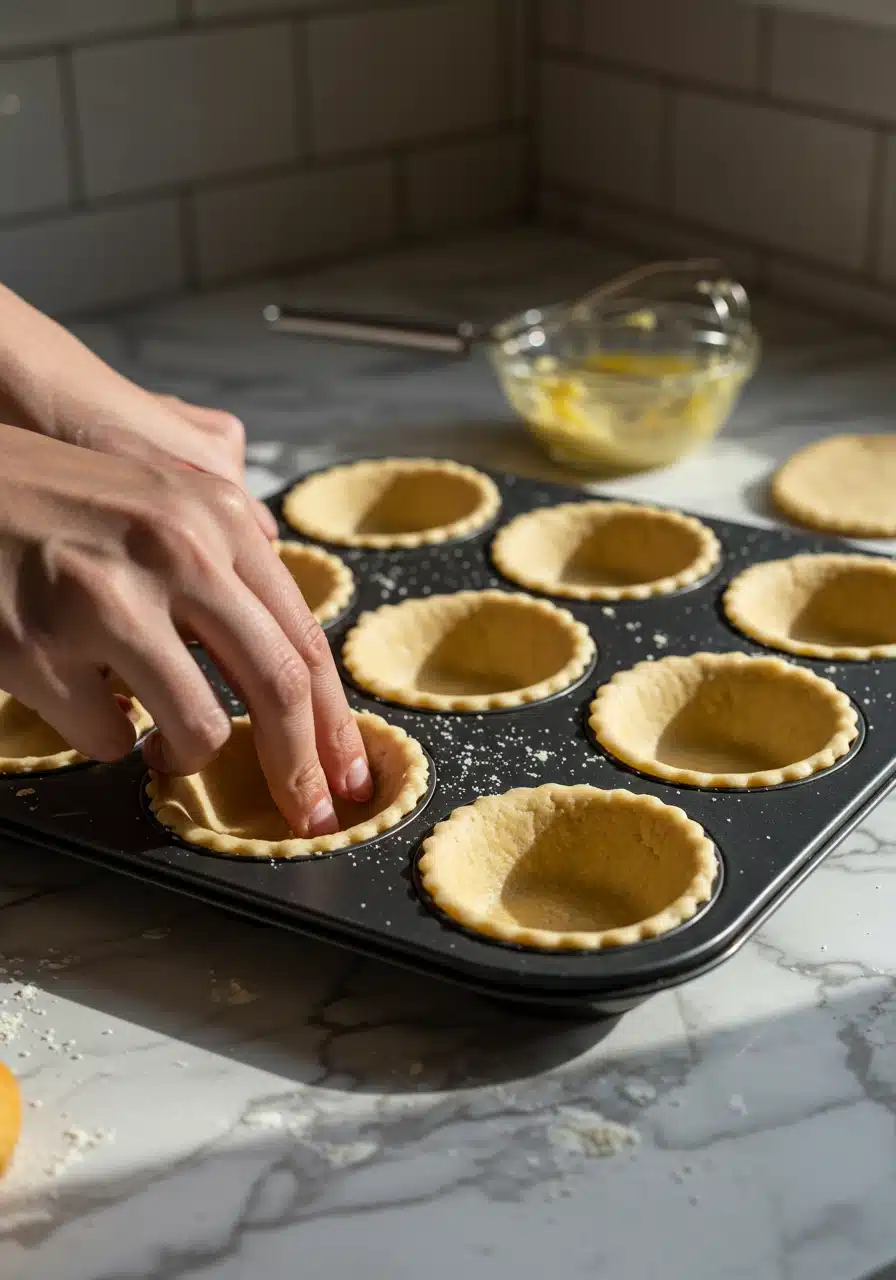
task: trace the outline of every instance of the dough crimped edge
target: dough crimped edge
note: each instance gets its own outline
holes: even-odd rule
[[[721,560],[721,546],[714,532],[697,518],[675,510],[644,504],[611,501],[601,502],[563,503],[526,512],[514,518],[497,533],[492,546],[492,561],[504,577],[525,587],[551,596],[582,600],[633,600],[674,593],[705,578]],[[516,560],[512,544],[512,534],[524,523],[534,523],[547,513],[569,514],[569,524],[573,527],[582,523],[580,514],[591,510],[605,514],[643,514],[648,518],[661,518],[695,534],[700,548],[693,561],[681,571],[649,581],[625,586],[592,586],[562,583]]]
[[[853,645],[829,645],[790,638],[763,624],[761,618],[757,619],[754,611],[744,605],[744,597],[753,583],[772,565],[790,564],[797,568],[801,562],[836,565],[846,568],[853,566],[859,569],[873,568],[892,575],[896,582],[896,562],[877,557],[859,554],[820,553],[795,556],[783,561],[772,561],[751,565],[732,580],[723,597],[723,608],[730,622],[742,632],[768,647],[801,656],[831,660],[862,661],[880,658],[896,658],[896,642],[863,646]]]
[[[277,540],[272,545],[286,566],[291,557],[306,558],[326,568],[332,575],[332,588],[323,601],[312,611],[318,622],[323,626],[330,622],[344,611],[354,595],[355,587],[354,574],[341,558],[321,548],[304,543]]]
[[[404,549],[456,540],[467,536],[486,526],[497,514],[501,505],[500,491],[490,477],[470,466],[446,459],[393,457],[389,458],[364,460],[332,467],[307,477],[296,485],[282,500],[282,517],[294,528],[308,537],[335,545],[376,549]],[[466,480],[479,491],[479,500],[473,511],[459,520],[424,530],[391,534],[350,534],[334,530],[325,523],[308,516],[302,509],[303,487],[324,476],[331,477],[340,473],[369,471],[373,475],[388,470],[396,475],[409,474],[422,469],[439,472]]]
[[[479,591],[464,591],[445,595],[413,598],[394,605],[384,605],[362,614],[346,638],[342,653],[343,662],[348,673],[357,684],[381,699],[405,706],[430,710],[474,712],[510,708],[543,700],[575,684],[589,666],[597,649],[587,627],[572,616],[568,611],[549,602],[525,594],[486,589]],[[375,664],[369,664],[364,653],[368,630],[378,616],[388,610],[403,610],[412,628],[415,613],[421,608],[429,610],[443,601],[463,603],[476,599],[487,601],[524,601],[528,607],[552,618],[566,629],[575,644],[572,656],[553,676],[517,690],[481,695],[444,695],[395,685],[379,676]]]
[[[670,782],[709,789],[716,788],[746,789],[778,786],[785,782],[801,780],[830,767],[848,753],[858,734],[858,719],[850,699],[828,680],[782,659],[771,657],[755,657],[738,653],[698,653],[685,657],[672,656],[656,661],[645,661],[615,674],[596,694],[590,705],[589,725],[600,744],[619,760],[642,773]],[[742,773],[708,773],[664,764],[651,755],[636,752],[617,735],[612,723],[608,724],[608,710],[618,690],[637,680],[641,671],[654,671],[663,664],[678,664],[696,662],[716,670],[744,664],[761,664],[771,679],[791,679],[801,681],[828,700],[836,710],[836,727],[824,748],[801,760],[779,768]]]
[[[159,822],[175,832],[183,841],[229,855],[291,859],[327,854],[373,839],[385,833],[413,811],[427,791],[429,780],[429,764],[420,744],[402,729],[369,712],[354,712],[358,724],[366,722],[380,736],[390,738],[406,760],[404,785],[390,806],[363,822],[329,835],[273,841],[240,837],[214,831],[196,824],[176,805],[170,803],[165,794],[165,777],[150,770],[146,791],[152,811]],[[249,716],[234,717],[235,722],[249,723]]]
[[[550,783],[534,788],[516,788],[500,795],[481,797],[472,804],[456,809],[437,825],[423,844],[417,868],[423,887],[438,908],[462,926],[481,935],[525,947],[547,950],[593,950],[628,945],[660,936],[692,918],[711,897],[719,866],[714,847],[701,826],[680,809],[651,796],[620,790],[603,790],[585,784],[569,785]],[[698,867],[686,890],[659,912],[630,925],[597,931],[561,931],[511,925],[493,918],[488,911],[452,892],[442,883],[438,864],[446,849],[461,838],[474,813],[485,821],[501,821],[501,813],[510,805],[550,811],[560,802],[590,801],[596,792],[606,797],[606,803],[631,806],[647,813],[663,812],[665,820],[691,841]]]

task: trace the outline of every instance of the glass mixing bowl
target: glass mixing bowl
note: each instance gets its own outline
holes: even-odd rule
[[[670,463],[715,435],[728,419],[744,385],[757,366],[760,344],[750,320],[747,293],[735,281],[708,277],[703,263],[659,264],[614,281],[579,302],[524,312],[497,325],[489,337],[488,352],[507,398],[551,457],[565,465],[595,471],[636,470]]]

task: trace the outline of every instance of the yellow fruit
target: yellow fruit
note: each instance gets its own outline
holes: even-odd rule
[[[20,1135],[22,1114],[21,1098],[17,1082],[9,1069],[0,1062],[0,1176],[4,1172],[11,1159]]]

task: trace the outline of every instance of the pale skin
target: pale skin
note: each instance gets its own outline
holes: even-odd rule
[[[190,655],[185,638],[201,640],[246,702],[255,728],[258,753],[273,797],[286,820],[300,837],[337,831],[333,795],[367,801],[374,791],[361,738],[351,714],[325,637],[269,542],[277,530],[269,511],[243,488],[244,428],[232,415],[149,393],[112,370],[69,333],[0,285],[0,686],[42,715],[76,750],[101,761],[117,760],[134,747],[134,730],[122,701],[110,689],[106,673],[115,672],[147,708],[157,727],[142,748],[149,766],[163,772],[194,773],[212,760],[229,736],[230,721]]]

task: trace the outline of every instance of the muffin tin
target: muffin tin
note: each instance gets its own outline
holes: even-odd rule
[[[181,845],[150,814],[143,795],[145,771],[138,751],[116,765],[95,764],[49,774],[8,776],[0,780],[0,834],[75,855],[271,923],[302,931],[497,997],[554,1011],[617,1015],[651,994],[708,970],[731,954],[896,783],[896,739],[890,720],[896,706],[896,661],[830,662],[799,658],[788,659],[826,676],[852,699],[860,717],[860,735],[849,754],[830,769],[799,782],[749,791],[700,790],[641,776],[611,758],[596,745],[587,726],[589,705],[598,684],[642,659],[701,651],[769,653],[732,628],[721,611],[721,596],[729,580],[749,563],[843,548],[836,539],[707,520],[722,544],[722,561],[707,578],[676,594],[614,603],[556,600],[589,628],[597,644],[596,662],[575,685],[535,705],[471,714],[416,711],[383,703],[353,686],[343,671],[350,702],[404,727],[427,750],[432,770],[430,791],[412,815],[382,837],[327,856],[288,862],[224,857]],[[421,842],[438,821],[478,796],[546,782],[583,783],[642,792],[683,808],[714,840],[721,866],[712,901],[687,923],[655,940],[598,952],[540,952],[494,942],[465,931],[439,915],[416,882],[414,866]],[[407,550],[378,551],[334,548],[354,572],[357,592],[347,609],[326,628],[338,660],[343,638],[361,611],[419,595],[494,587],[517,591],[494,570],[488,552],[495,528],[527,509],[583,499],[578,489],[493,473],[503,505],[493,525],[466,540]],[[242,710],[203,653],[195,655],[233,711]],[[268,503],[277,515],[288,486]],[[281,521],[281,538],[297,536]]]

